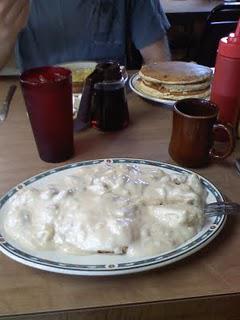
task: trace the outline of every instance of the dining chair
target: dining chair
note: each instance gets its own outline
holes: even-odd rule
[[[205,26],[196,51],[196,55],[194,59],[197,63],[211,67],[214,67],[216,58],[219,40],[223,37],[227,36],[236,29],[237,23],[240,17],[240,2],[226,2],[219,5],[212,9],[206,20]]]

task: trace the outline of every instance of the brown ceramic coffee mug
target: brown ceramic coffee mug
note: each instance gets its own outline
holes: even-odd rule
[[[207,164],[210,159],[224,159],[231,154],[234,148],[234,134],[231,126],[223,124],[217,122],[218,110],[217,105],[209,101],[202,99],[190,98],[177,101],[174,106],[173,113],[173,121],[172,134],[169,149],[169,153],[173,160],[182,165],[188,167],[201,167]],[[228,139],[226,147],[224,151],[218,151],[213,147],[214,141],[214,134],[217,130],[222,130],[226,132]]]

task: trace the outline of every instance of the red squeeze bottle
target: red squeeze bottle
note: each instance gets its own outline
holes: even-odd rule
[[[235,33],[230,33],[230,35],[221,39],[219,43],[218,52],[215,67],[215,71],[212,85],[211,94],[211,101],[217,104],[219,108],[219,121],[226,124],[231,124],[236,134],[238,126],[240,113],[240,18],[237,27]],[[226,141],[225,137],[224,132],[219,132],[216,138],[221,141]]]

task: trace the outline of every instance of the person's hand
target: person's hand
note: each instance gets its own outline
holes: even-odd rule
[[[30,8],[29,0],[0,0],[0,69],[6,64],[14,48],[18,33],[24,28],[27,22],[29,13],[29,6]]]
[[[14,42],[15,43],[16,38],[18,34],[26,25],[29,13],[29,0],[0,0],[0,47],[3,42],[7,45]]]

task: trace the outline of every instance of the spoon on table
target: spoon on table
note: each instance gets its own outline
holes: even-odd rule
[[[0,123],[2,123],[6,120],[8,113],[11,101],[16,90],[17,86],[15,85],[11,85],[8,90],[7,94],[1,106],[0,107]]]
[[[240,204],[232,202],[212,202],[214,203],[207,204],[204,208],[204,212],[208,217],[220,215],[231,215],[240,214]]]

